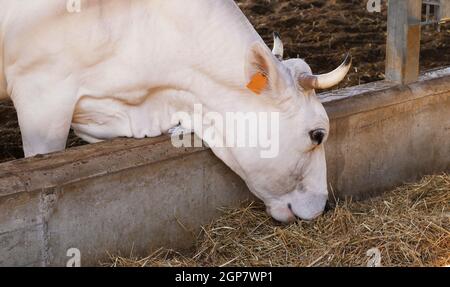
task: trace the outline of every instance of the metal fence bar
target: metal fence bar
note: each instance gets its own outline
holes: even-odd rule
[[[450,21],[450,0],[441,0],[441,3],[439,11],[439,19],[441,23],[443,23],[449,21]]]
[[[426,8],[425,17],[425,21],[421,21],[421,25],[425,25],[438,24],[440,20],[440,12],[442,4],[440,0],[423,0],[423,6],[427,7]],[[433,8],[432,12],[431,10],[432,6]]]
[[[419,71],[420,42],[421,36],[421,22],[422,0],[390,0],[388,6],[388,30],[387,41],[386,64],[386,79],[403,84],[414,82],[418,79]]]

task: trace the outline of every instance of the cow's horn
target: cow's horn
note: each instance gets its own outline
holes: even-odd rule
[[[348,53],[344,61],[338,68],[333,71],[326,74],[317,75],[313,75],[305,74],[300,75],[298,80],[301,86],[307,89],[327,89],[337,85],[343,80],[349,71],[352,63],[352,56]]]
[[[276,58],[280,60],[281,61],[283,60],[284,48],[284,46],[280,36],[278,32],[274,32],[273,34],[274,40],[274,44],[272,52]]]

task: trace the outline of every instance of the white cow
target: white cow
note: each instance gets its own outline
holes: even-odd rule
[[[282,42],[276,37],[274,56],[234,2],[230,0],[132,0],[81,0],[80,13],[70,13],[64,0],[34,0],[30,1],[0,0],[0,98],[11,97],[18,114],[25,155],[29,156],[63,150],[71,125],[81,138],[93,142],[119,137],[143,138],[161,135],[179,123],[172,116],[179,111],[191,113],[194,105],[200,103],[206,111],[222,112],[280,111],[280,155],[274,158],[260,159],[258,148],[212,148],[213,152],[244,180],[255,195],[265,202],[268,211],[277,221],[288,222],[297,217],[310,220],[322,214],[328,197],[324,145],[329,129],[329,121],[323,107],[315,95],[314,89],[334,86],[344,78],[350,67],[349,59],[331,73],[317,76],[313,75],[308,65],[301,59],[282,60]],[[267,80],[258,92],[247,87],[256,74]]]

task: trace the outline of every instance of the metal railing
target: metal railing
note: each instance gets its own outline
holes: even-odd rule
[[[423,0],[422,6],[425,7],[424,18],[421,23],[422,25],[440,24],[450,20],[450,0]],[[438,31],[441,26],[438,25]]]

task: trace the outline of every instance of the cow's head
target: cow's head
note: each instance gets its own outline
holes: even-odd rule
[[[224,161],[237,170],[247,183],[251,191],[265,203],[269,214],[275,219],[282,222],[290,222],[297,217],[306,220],[311,220],[322,214],[326,205],[328,197],[324,144],[329,134],[329,120],[325,110],[315,93],[315,89],[326,89],[336,85],[344,79],[351,66],[351,57],[347,56],[343,64],[330,73],[321,75],[314,75],[306,62],[301,59],[292,59],[283,61],[283,44],[276,33],[274,49],[271,53],[264,44],[257,43],[253,44],[248,53],[246,72],[250,83],[248,87],[252,90],[253,96],[266,104],[269,110],[279,111],[279,155],[273,158],[261,160],[258,152],[253,149],[233,149],[232,155],[225,155]]]

